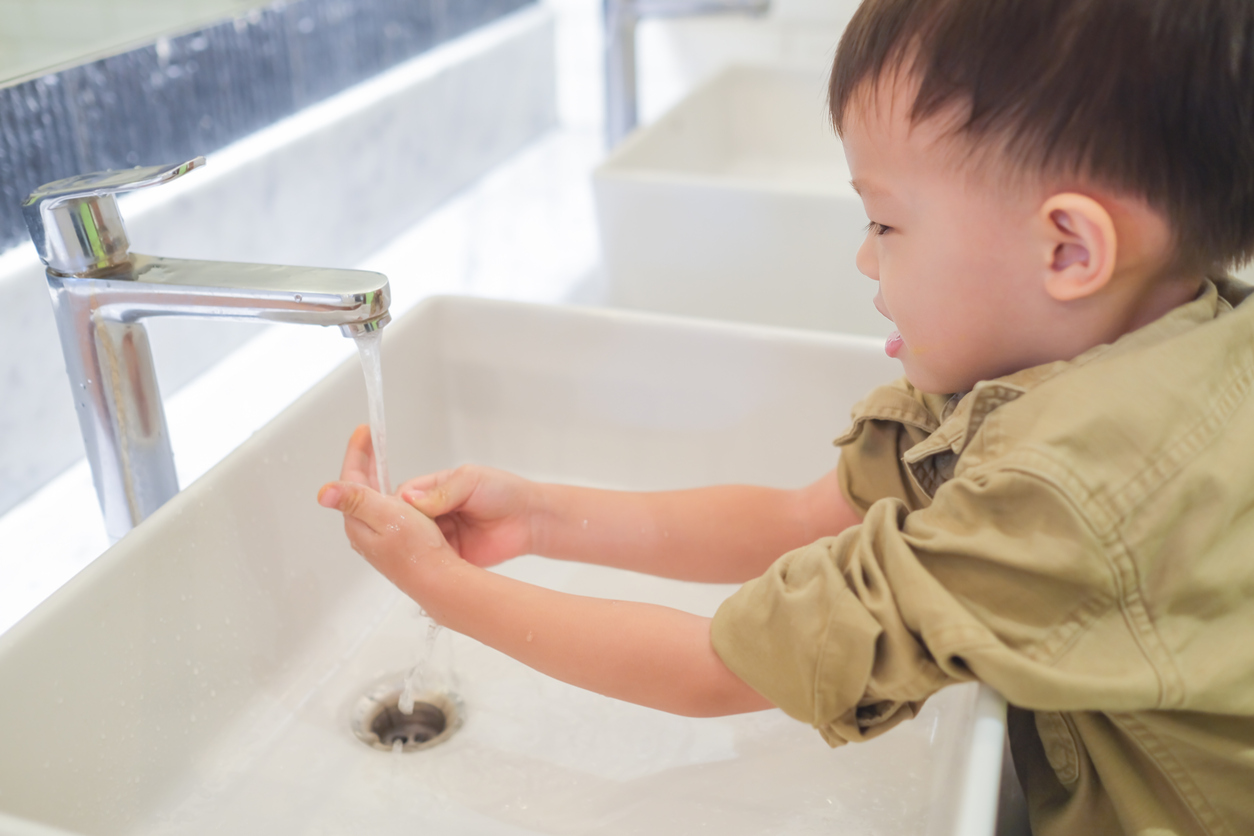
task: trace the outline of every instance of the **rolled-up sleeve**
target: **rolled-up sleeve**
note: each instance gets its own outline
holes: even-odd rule
[[[862,524],[784,555],[763,576],[745,585],[717,610],[711,633],[715,650],[732,671],[791,716],[815,726],[831,745],[870,738],[916,713],[922,701],[945,685],[979,677],[1020,705],[1067,711],[1076,703],[1094,707],[1095,689],[1105,692],[1100,702],[1123,709],[1158,698],[1155,674],[1119,616],[1103,546],[1079,510],[1047,481],[1012,470],[946,482],[928,508],[912,512],[900,498],[885,498],[871,505]],[[1077,653],[1086,631],[1101,629],[1102,654]]]
[[[723,604],[715,615],[711,634],[715,650],[732,671],[792,717],[815,726],[832,746],[873,737],[916,713],[921,701],[950,681],[903,622],[895,596],[874,553],[873,536],[881,517],[908,514],[903,502],[887,498],[876,504],[864,524],[783,555],[765,575],[747,584]]]

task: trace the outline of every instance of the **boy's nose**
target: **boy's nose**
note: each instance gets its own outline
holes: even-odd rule
[[[878,281],[878,262],[874,248],[873,234],[868,232],[857,252],[855,262],[857,269],[868,278]]]

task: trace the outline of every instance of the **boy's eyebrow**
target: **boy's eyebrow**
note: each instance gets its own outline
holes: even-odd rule
[[[859,196],[861,198],[866,199],[870,197],[877,199],[891,199],[894,197],[893,192],[873,180],[869,181],[866,180],[860,181],[855,178],[850,180],[849,184]]]
[[[849,182],[851,186],[859,196],[864,197],[868,194],[882,195],[886,195],[887,191],[874,183],[860,182],[856,179],[851,179]]]

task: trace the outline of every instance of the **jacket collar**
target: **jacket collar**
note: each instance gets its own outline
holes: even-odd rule
[[[1112,343],[1097,346],[1068,361],[1057,361],[1029,368],[992,380],[978,382],[971,391],[950,396],[921,394],[914,390],[894,390],[901,395],[874,412],[895,414],[868,414],[863,417],[903,421],[930,432],[927,438],[907,450],[901,457],[922,490],[929,496],[954,475],[957,460],[994,411],[1069,370],[1106,358],[1158,344],[1231,311],[1252,293],[1254,288],[1227,278],[1207,279],[1198,296],[1143,327],[1122,336]],[[850,430],[855,434],[860,423]]]

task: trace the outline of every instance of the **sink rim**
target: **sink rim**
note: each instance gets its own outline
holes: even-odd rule
[[[146,555],[150,564],[165,557],[144,550],[145,544],[160,540],[163,526],[189,510],[215,491],[215,477],[223,468],[240,467],[265,448],[268,439],[284,432],[283,424],[299,421],[301,405],[336,386],[340,378],[360,375],[351,358],[239,449],[185,491],[8,632],[0,638],[0,666],[9,658],[13,649],[29,633],[37,633],[39,625],[57,617],[59,612],[70,606],[109,573],[122,571],[116,567],[130,555]],[[873,338],[811,332],[767,326],[712,322],[665,315],[613,310],[533,305],[445,296],[426,301],[414,310],[413,321],[420,319],[419,311],[491,311],[499,315],[526,312],[538,321],[545,317],[567,318],[601,330],[615,323],[702,338],[732,337],[750,343],[781,340],[794,345],[821,348],[845,347],[878,352],[879,342]],[[371,569],[362,562],[355,574],[377,580]],[[8,813],[0,812],[0,824],[7,826]],[[999,736],[995,752],[1000,763],[1001,744]]]

